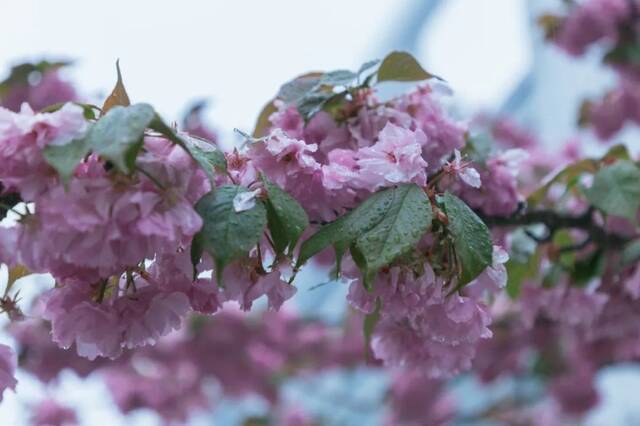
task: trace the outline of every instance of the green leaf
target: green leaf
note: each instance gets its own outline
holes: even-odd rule
[[[410,53],[404,52],[396,51],[389,54],[382,62],[377,72],[378,82],[389,81],[403,81],[407,82],[416,81],[420,81],[432,78],[437,78],[436,76],[424,70],[415,58]]]
[[[605,267],[605,257],[602,250],[596,250],[588,255],[587,257],[576,261],[569,270],[574,286],[585,286],[595,278],[603,274]]]
[[[116,106],[130,106],[131,103],[123,82],[118,60],[116,61],[117,77],[117,81],[115,86],[111,93],[107,98],[104,103],[102,109],[102,113],[105,114],[110,110]]]
[[[302,244],[297,264],[298,267],[306,262],[311,257],[333,244],[339,257],[350,245],[353,258],[362,271],[367,286],[379,269],[389,264],[415,246],[431,224],[432,213],[429,201],[421,188],[413,184],[405,184],[397,187],[384,190],[373,195],[348,214],[325,226]]]
[[[432,209],[428,198],[422,189],[416,185],[402,185],[388,192],[391,199],[390,205],[384,216],[377,224],[358,236],[353,245],[356,249],[357,257],[361,257],[360,265],[366,285],[371,282],[378,270],[390,264],[401,255],[405,254],[416,245],[431,225],[432,219]]]
[[[307,122],[317,113],[323,110],[324,106],[337,95],[331,92],[313,92],[303,97],[297,104],[298,111],[305,121]]]
[[[315,90],[318,86],[324,73],[320,72],[313,72],[298,77],[284,84],[279,91],[277,97],[289,105],[298,102],[307,95]]]
[[[155,112],[149,104],[136,104],[128,107],[115,106],[91,127],[86,137],[86,142],[89,148],[95,153],[110,161],[120,172],[129,173],[133,172],[137,155],[143,144],[143,138],[145,130],[149,126],[156,116]]]
[[[334,71],[328,72],[321,77],[320,84],[323,84],[333,86],[349,86],[357,78],[357,74],[351,71],[347,70],[336,70]]]
[[[261,177],[268,195],[266,202],[268,225],[276,249],[278,254],[293,250],[302,234],[309,224],[308,215],[296,200],[278,186],[270,181],[264,176]]]
[[[73,175],[77,166],[85,157],[89,151],[86,140],[83,138],[75,139],[63,145],[49,145],[43,149],[43,155],[48,164],[52,166],[58,173],[66,188],[70,179]]]
[[[458,288],[467,284],[478,276],[488,266],[492,265],[492,242],[489,230],[482,220],[461,200],[447,191],[442,198],[443,205],[449,221],[447,228],[453,237],[455,250],[461,265],[461,271]]]
[[[516,299],[520,295],[522,284],[526,279],[534,277],[539,271],[541,256],[540,250],[536,252],[523,262],[515,258],[511,258],[506,262],[507,278],[506,292],[512,299]]]
[[[596,207],[607,213],[626,218],[635,223],[636,214],[640,205],[640,169],[632,162],[623,160],[601,169],[594,177],[593,185],[585,191],[587,199]]]
[[[203,227],[199,234],[201,239],[203,249],[212,255],[215,261],[217,279],[221,284],[223,268],[236,259],[246,256],[253,247],[259,242],[267,222],[265,206],[259,201],[253,208],[239,212],[234,211],[233,200],[238,194],[248,191],[245,187],[230,185],[223,185],[214,193],[209,193],[197,202],[195,208],[202,218],[204,223]]]
[[[557,183],[567,183],[574,180],[584,173],[593,173],[597,170],[598,162],[592,159],[585,159],[573,164],[570,164],[550,179],[541,187],[528,196],[527,201],[530,204],[539,204],[544,200],[550,188]]]
[[[203,140],[191,137],[187,137],[184,147],[207,175],[212,185],[215,185],[215,175],[214,171],[226,172],[227,168],[227,163],[226,158],[223,152],[213,145]],[[204,147],[208,148],[205,151]]]
[[[340,244],[339,252],[343,252],[357,237],[372,228],[380,222],[390,207],[393,199],[392,193],[393,189],[388,189],[374,194],[352,211],[331,223],[325,225],[311,237],[304,242],[301,246],[297,264],[300,266],[313,256],[330,246]]]
[[[640,65],[640,46],[635,40],[632,42],[621,43],[616,46],[604,56],[603,61],[607,63],[614,64]]]

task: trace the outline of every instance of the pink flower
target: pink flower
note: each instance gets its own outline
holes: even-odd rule
[[[385,420],[385,425],[420,426],[428,419],[429,424],[434,426],[448,424],[453,418],[455,414],[455,402],[452,396],[447,393],[444,382],[427,378],[418,371],[401,370],[393,374],[390,392],[390,410]]]
[[[446,162],[443,169],[446,173],[459,177],[464,183],[474,188],[479,188],[481,185],[481,179],[477,170],[470,166],[468,162],[462,162],[460,151],[456,148],[454,151],[454,158],[453,162]]]
[[[8,346],[0,344],[0,402],[2,399],[2,395],[6,389],[10,389],[15,390],[17,382],[15,378],[16,362],[15,355],[12,349]]]
[[[15,266],[16,261],[16,257],[17,243],[19,235],[17,228],[13,227],[13,228],[0,227],[0,264],[4,263],[9,267]]]
[[[328,153],[329,164],[322,166],[322,185],[328,190],[342,190],[351,187],[358,176],[358,165],[355,151],[344,149],[335,149]]]
[[[84,377],[104,365],[107,361],[97,359],[92,361],[79,356],[75,352],[62,349],[53,342],[49,326],[45,321],[37,319],[10,323],[8,331],[17,342],[19,347],[20,367],[36,377],[43,382],[48,383],[54,380],[63,370],[70,369],[80,377]]]
[[[158,285],[150,283],[139,278],[135,278],[132,284],[124,279],[116,288],[102,289],[83,284],[70,284],[52,290],[45,296],[43,317],[51,322],[53,341],[65,349],[75,343],[79,355],[93,360],[98,356],[116,359],[121,353],[123,348],[131,348],[153,344],[161,337],[180,327],[183,319],[191,309],[189,298],[181,292],[164,292]],[[106,296],[99,296],[100,292],[107,293],[107,289],[110,294]],[[128,289],[130,285],[137,288],[133,291]]]
[[[69,184],[68,190],[60,185],[51,188],[38,198],[36,214],[31,216],[21,224],[18,246],[18,260],[34,272],[48,272],[61,281],[71,278],[91,282],[117,274],[164,250],[174,250],[178,247],[187,245],[202,226],[202,220],[192,206],[210,188],[206,177],[184,150],[163,139],[146,140],[147,152],[139,158],[139,165],[161,182],[164,187],[160,188],[144,176],[125,189],[114,183],[104,170],[103,164],[93,157],[83,164],[76,177]]]
[[[521,317],[526,327],[531,327],[538,316],[544,317],[574,326],[580,325],[588,326],[594,323],[603,310],[609,298],[606,294],[560,284],[550,289],[546,289],[529,285],[524,287],[519,300],[522,313]]]
[[[313,155],[317,150],[317,144],[308,144],[302,140],[290,138],[283,130],[275,128],[271,133],[267,139],[263,141],[254,143],[249,152],[249,156],[260,170],[276,183],[282,187],[286,187],[289,179],[295,179],[296,176],[302,174],[311,174],[320,169],[319,163],[314,159]]]
[[[467,126],[450,118],[443,110],[435,98],[433,89],[429,86],[423,86],[410,93],[399,98],[393,102],[393,107],[410,115],[413,119],[415,128],[423,131],[426,136],[426,142],[423,146],[424,157],[429,164],[429,171],[435,171],[442,165],[442,161],[451,155],[454,149],[461,149],[465,144],[465,137]]]
[[[27,102],[32,109],[37,111],[54,104],[78,100],[76,92],[72,85],[60,78],[59,71],[54,69],[46,72],[42,75],[40,81],[35,84],[13,85],[9,89],[8,93],[4,94],[0,102],[0,106],[15,111],[19,111],[23,103]]]
[[[562,24],[560,31],[555,40],[558,45],[570,54],[575,56],[583,54],[586,48],[590,45],[603,39],[613,43],[618,39],[619,27],[626,18],[629,12],[628,2],[624,0],[588,0],[573,9]]]
[[[351,285],[348,299],[357,308],[367,313],[371,313],[375,307],[375,298],[381,301],[380,320],[376,326],[372,338],[372,347],[374,355],[383,361],[386,366],[395,367],[417,368],[429,377],[448,377],[470,368],[479,340],[491,337],[492,333],[488,328],[491,318],[486,308],[473,299],[455,294],[447,296],[442,282],[436,278],[429,266],[425,265],[427,269],[424,275],[415,278],[411,272],[393,268],[389,274],[381,274],[374,284],[374,293],[367,293],[360,282],[354,281]]]
[[[480,209],[487,214],[504,216],[512,214],[516,209],[522,197],[519,192],[517,176],[519,171],[520,164],[526,157],[526,152],[520,149],[510,149],[494,156],[487,160],[485,169],[481,169],[480,173],[482,184],[481,188],[464,187],[460,188],[462,198],[473,208]]]
[[[273,271],[265,275],[261,275],[249,264],[239,264],[237,263],[226,267],[223,275],[224,287],[223,293],[225,301],[234,301],[238,303],[243,310],[250,310],[255,300],[265,295],[267,296],[270,309],[279,310],[282,304],[296,293],[296,288],[282,280],[279,270]]]
[[[600,398],[594,382],[594,373],[583,368],[581,368],[576,371],[568,373],[554,379],[550,386],[550,392],[554,399],[559,402],[563,412],[571,416],[579,416],[584,414],[597,405],[600,400]]]
[[[605,97],[598,101],[590,103],[587,113],[587,118],[596,134],[601,140],[605,141],[610,139],[622,129],[627,122],[631,122],[640,123],[640,85],[633,81],[623,80],[617,88],[608,93]]]
[[[2,166],[0,170],[0,180],[7,191],[19,191],[24,201],[32,201],[48,187],[57,183],[57,173],[46,163],[40,151],[48,145],[62,145],[83,134],[87,127],[82,108],[72,104],[67,104],[57,111],[52,113],[34,113],[29,106],[25,104],[19,114],[0,108],[0,162]]]
[[[31,422],[31,426],[73,426],[78,424],[77,416],[74,410],[60,404],[52,399],[46,399],[39,403],[35,409]]]
[[[426,140],[424,133],[419,130],[414,132],[388,123],[380,133],[378,142],[370,147],[361,148],[357,153],[358,180],[357,184],[361,187],[373,192],[381,187],[392,186],[401,183],[413,182],[422,185],[426,184],[426,169],[427,163],[422,157],[422,147]]]
[[[156,343],[162,337],[181,327],[183,319],[191,309],[188,297],[184,294],[179,292],[167,293],[157,292],[147,287],[130,298],[124,297],[117,299],[114,303],[114,307],[120,319],[120,323],[126,327],[123,331],[123,345],[129,349]]]

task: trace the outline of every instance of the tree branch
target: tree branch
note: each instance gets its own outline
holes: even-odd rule
[[[477,210],[476,213],[489,227],[522,226],[541,224],[548,228],[550,239],[555,232],[561,229],[577,229],[585,231],[589,236],[588,241],[596,244],[605,248],[619,248],[630,240],[629,238],[613,233],[608,232],[601,226],[596,223],[593,216],[594,209],[591,207],[582,214],[577,216],[568,215],[559,213],[552,210],[537,210],[527,211],[526,207],[522,206],[516,213],[510,216],[499,216],[487,215]]]

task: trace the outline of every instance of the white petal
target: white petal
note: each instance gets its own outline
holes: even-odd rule
[[[256,197],[260,190],[254,190],[256,191],[239,193],[234,197],[233,202],[234,211],[237,213],[248,210],[252,208],[256,205]]]
[[[460,178],[468,185],[475,188],[479,188],[481,185],[481,179],[478,171],[471,167],[467,167],[459,172]]]

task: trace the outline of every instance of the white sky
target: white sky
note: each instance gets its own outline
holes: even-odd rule
[[[421,5],[421,0],[362,0],[358,1],[246,0],[208,1],[114,0],[99,2],[24,0],[16,1],[0,0],[0,16],[6,17],[0,30],[0,70],[22,59],[66,57],[78,61],[70,73],[86,94],[104,94],[113,84],[115,77],[114,61],[119,57],[126,85],[133,100],[150,102],[170,120],[178,118],[186,103],[196,98],[206,97],[212,100],[211,118],[227,133],[234,127],[249,129],[264,103],[274,95],[280,84],[301,73],[316,69],[355,68],[365,61],[381,54],[375,46],[385,45],[394,28],[401,28],[400,18],[410,5]],[[462,102],[474,106],[492,106],[502,100],[528,59],[522,24],[522,0],[448,0],[420,42],[420,55],[429,68],[449,80]]]

